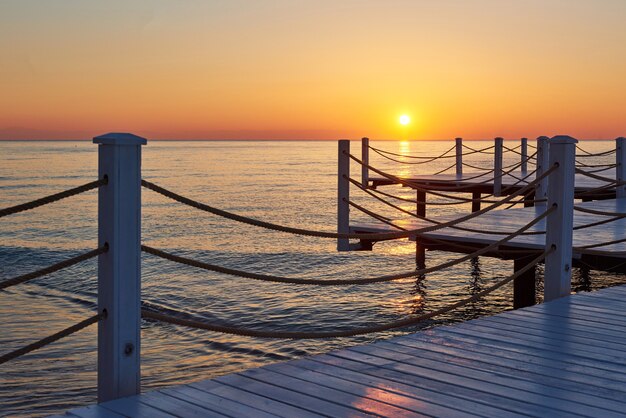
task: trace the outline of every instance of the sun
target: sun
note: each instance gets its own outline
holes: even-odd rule
[[[410,122],[410,118],[408,115],[404,114],[405,115],[401,115],[399,119],[399,123],[403,125],[408,125]]]

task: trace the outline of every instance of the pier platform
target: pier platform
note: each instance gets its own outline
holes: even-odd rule
[[[525,416],[548,417],[624,417],[626,413],[626,286],[618,286],[590,293],[581,293],[539,305],[399,337],[254,369],[77,409],[67,412],[66,417],[318,417],[322,416],[343,417],[370,416],[405,417],[433,416],[444,417],[512,417]]]
[[[489,194],[493,193],[494,187],[493,173],[487,173],[479,177],[480,172],[465,172],[461,174],[443,174],[431,175],[399,176],[402,181],[409,182],[423,189],[437,191],[447,191],[454,187],[461,187],[460,193],[468,193]],[[598,200],[615,198],[615,187],[597,191],[593,190],[606,186],[608,182],[593,178],[576,172],[575,177],[575,194],[585,193],[584,200]],[[502,175],[502,195],[507,195],[515,192],[534,180],[534,175],[524,179],[528,175],[521,172],[514,172]],[[400,182],[381,176],[369,176],[370,187],[377,188],[383,186],[396,185]],[[612,168],[597,174],[603,177],[614,179],[616,169]]]
[[[452,251],[459,253],[468,253],[502,239],[507,234],[497,235],[492,233],[515,231],[527,224],[545,211],[547,206],[530,207],[501,210],[493,210],[458,225],[466,228],[470,228],[487,232],[483,233],[475,232],[471,233],[450,227],[423,234],[426,239],[421,243],[427,248]],[[574,249],[574,265],[582,261],[594,269],[626,272],[626,242],[619,242],[590,249],[581,254]],[[603,243],[623,239],[626,228],[626,217],[605,223],[573,231],[573,248]],[[542,250],[545,246],[545,233],[535,235],[522,235],[514,238],[485,255],[504,259],[515,258],[505,250],[528,250],[529,252]],[[609,213],[626,213],[626,199],[621,198],[580,203],[574,206]],[[363,223],[355,223],[350,226],[351,232],[364,233],[389,232],[398,230],[391,226],[375,221]],[[574,211],[573,224],[575,228],[607,220],[610,216],[599,215]],[[406,229],[415,229],[434,225],[426,221],[415,218],[413,219],[394,220],[393,224]],[[527,231],[545,231],[545,220],[541,220]],[[445,222],[459,216],[458,215],[437,217],[437,221]],[[428,241],[427,237],[434,238],[432,242]],[[467,248],[462,248],[456,245],[462,245]],[[371,246],[371,242],[365,244]],[[447,248],[446,243],[451,244]]]

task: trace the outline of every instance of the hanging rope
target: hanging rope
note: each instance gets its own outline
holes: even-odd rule
[[[476,294],[446,307],[425,314],[410,317],[384,324],[362,327],[350,330],[338,331],[276,331],[242,328],[229,324],[225,325],[213,324],[197,319],[185,319],[171,315],[158,313],[142,309],[141,313],[143,318],[199,329],[228,334],[261,338],[296,339],[318,339],[347,337],[380,332],[396,329],[418,324],[423,321],[449,312],[476,301],[509,283],[533,268],[555,249],[549,249],[512,275]],[[177,313],[184,315],[181,311]]]
[[[454,220],[449,221],[441,224],[414,230],[410,230],[397,232],[362,234],[350,233],[340,233],[316,231],[283,226],[239,215],[198,202],[170,191],[145,180],[142,180],[142,186],[165,196],[171,199],[206,212],[242,223],[277,231],[299,235],[323,238],[331,238],[335,239],[340,238],[375,240],[383,240],[407,238],[414,236],[419,233],[424,233],[433,231],[461,223],[481,215],[498,207],[506,204],[519,195],[526,193],[543,179],[559,168],[556,164],[526,186],[511,194],[500,201],[477,211]]]
[[[102,179],[98,180],[58,193],[47,196],[30,202],[2,209],[0,209],[0,218],[10,215],[29,210],[48,204],[73,196],[80,194],[107,184],[108,180],[106,176]]]
[[[444,158],[449,158],[451,157],[446,157],[448,153],[455,149],[455,146],[449,149],[442,154],[438,156],[433,157],[415,156],[405,155],[393,153],[379,149],[369,146],[369,148],[379,155],[387,159],[397,163],[416,165],[429,163],[436,160]],[[388,156],[387,154],[392,155],[403,157],[403,158],[418,159],[425,160],[423,161],[404,161],[393,158]]]
[[[48,345],[60,339],[73,334],[97,322],[101,319],[105,318],[104,314],[100,313],[95,315],[76,324],[61,331],[21,348],[0,356],[0,364],[3,364],[9,361]]]
[[[350,158],[362,166],[366,167],[371,171],[380,175],[396,183],[430,194],[442,197],[458,200],[471,201],[471,199],[453,196],[439,192],[437,192],[421,186],[413,181],[409,180],[405,180],[397,176],[385,172],[365,163],[353,155],[351,154],[347,154]],[[454,191],[459,192],[488,182],[493,179],[488,179],[485,181],[470,185],[443,188],[443,190],[455,192]],[[540,180],[544,178],[544,175],[542,175],[526,186],[525,189],[531,184],[535,185],[539,183]],[[511,174],[509,173],[515,169],[502,173],[502,175]],[[517,163],[517,167],[521,166],[521,163]],[[552,168],[544,173],[549,173]]]
[[[436,172],[431,175],[435,176],[441,174],[442,174],[447,171],[448,171],[456,166],[456,162],[448,167],[442,170]]]
[[[501,245],[521,235],[526,231],[531,228],[554,211],[557,207],[551,207],[543,213],[533,220],[508,236],[477,250],[472,253],[450,261],[431,267],[390,275],[376,277],[355,279],[314,279],[292,278],[254,273],[224,267],[175,255],[144,245],[140,246],[142,251],[163,259],[190,266],[229,275],[270,282],[326,286],[347,285],[364,285],[385,282],[417,276],[437,271],[459,264],[463,262],[482,255],[496,249]]]
[[[598,153],[591,153],[581,148],[580,146],[576,145],[576,149],[582,152],[585,155],[578,155],[578,157],[593,157],[606,156],[614,153],[617,151],[614,149]]]
[[[438,225],[442,223],[442,222],[414,213],[385,200],[374,194],[370,190],[363,188],[360,183],[353,179],[348,178],[349,181],[361,190],[385,204],[403,213],[430,223]],[[449,228],[475,233],[497,235],[506,235],[513,234],[516,232],[492,231],[481,230],[459,226],[452,226]],[[383,216],[355,204],[356,208],[373,217],[379,220],[382,220],[378,218]],[[545,234],[545,231],[533,231],[524,233],[524,235],[538,235]],[[385,218],[383,222],[402,230],[407,230],[387,221],[391,221],[391,218]],[[524,200],[523,200],[512,203],[517,204],[524,203]]]
[[[462,147],[467,149],[471,151],[472,152],[464,155],[469,155],[477,153],[480,153],[492,155],[495,153],[493,152],[485,152],[495,148],[495,145],[494,145],[480,149],[476,149],[469,146],[465,144],[462,144]]]
[[[63,261],[36,271],[9,279],[0,282],[0,290],[38,278],[52,273],[79,263],[86,260],[93,258],[108,251],[108,243],[103,246],[98,248]]]

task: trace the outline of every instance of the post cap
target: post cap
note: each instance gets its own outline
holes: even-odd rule
[[[503,138],[501,137],[496,137],[495,140],[498,141],[503,141]]]
[[[529,138],[523,137],[520,139],[523,141],[528,139]]]
[[[456,141],[460,141],[463,139],[460,137],[456,137],[455,139]]]
[[[622,141],[626,140],[626,137],[618,137],[617,136],[616,141]]]
[[[550,143],[563,144],[574,144],[578,143],[578,140],[570,136],[564,135],[559,135],[555,136],[550,139]]]
[[[536,138],[538,140],[542,140],[543,141],[551,139],[547,136],[540,136]]]
[[[146,139],[133,134],[127,133],[108,133],[93,138],[93,143],[99,144],[120,145],[144,145],[148,143]]]

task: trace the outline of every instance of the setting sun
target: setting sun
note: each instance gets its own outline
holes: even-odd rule
[[[401,115],[399,119],[400,124],[404,125],[408,125],[410,122],[410,117],[407,115]]]

